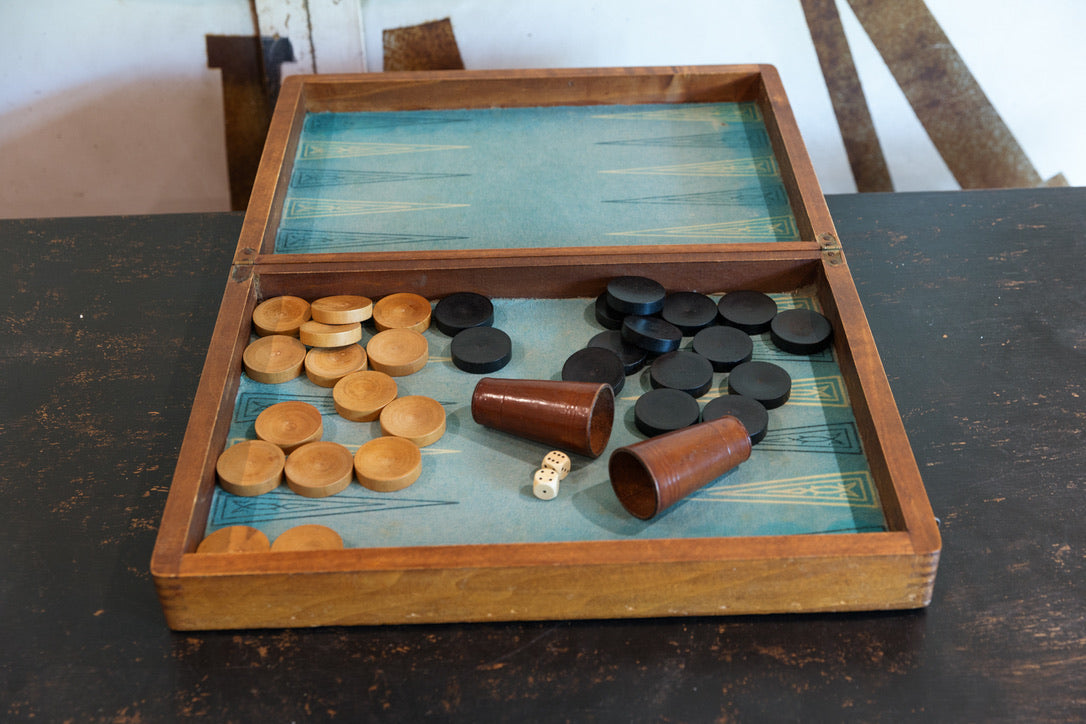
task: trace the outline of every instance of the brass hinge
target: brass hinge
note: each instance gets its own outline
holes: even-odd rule
[[[242,283],[247,281],[252,277],[253,266],[249,264],[235,264],[232,268],[230,278],[233,282]]]
[[[831,266],[838,266],[845,263],[843,252],[839,249],[825,249],[823,252],[823,256],[827,264]]]

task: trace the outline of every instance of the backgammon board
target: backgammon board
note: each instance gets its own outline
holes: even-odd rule
[[[284,84],[239,243],[159,533],[151,567],[169,626],[186,629],[525,619],[632,617],[912,608],[928,605],[938,559],[940,537],[838,240],[776,73],[768,66],[411,73],[288,78]],[[532,474],[550,447],[477,424],[471,413],[472,390],[481,377],[453,365],[449,336],[431,326],[423,332],[429,351],[424,369],[396,379],[399,394],[437,399],[447,416],[444,435],[421,449],[422,473],[405,489],[378,493],[355,482],[322,499],[298,495],[285,485],[254,497],[232,495],[216,482],[215,460],[232,444],[255,438],[255,418],[278,401],[301,400],[319,409],[327,439],[352,451],[383,434],[378,422],[352,422],[337,414],[330,391],[303,376],[277,384],[258,383],[243,371],[242,352],[255,339],[252,311],[262,301],[286,294],[310,300],[340,293],[380,298],[405,291],[435,302],[456,292],[473,291],[493,300],[494,322],[512,341],[511,360],[491,377],[557,380],[567,358],[605,328],[592,309],[610,280],[633,275],[654,279],[669,291],[697,291],[716,301],[737,289],[765,292],[783,309],[819,310],[833,324],[833,346],[808,356],[783,352],[763,333],[752,335],[753,359],[779,364],[793,380],[789,402],[769,412],[769,428],[746,461],[649,521],[633,517],[619,504],[608,478],[608,454],[645,438],[634,422],[633,406],[652,387],[647,369],[630,375],[616,395],[614,424],[606,451],[596,459],[577,454],[555,500],[532,495]],[[201,539],[228,526],[251,526],[271,539],[306,523],[332,527],[345,543],[340,550],[197,553]],[[699,406],[729,391],[727,371],[716,373]],[[362,345],[378,332],[366,324]]]

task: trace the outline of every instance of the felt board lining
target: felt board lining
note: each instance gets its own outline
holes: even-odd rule
[[[839,369],[831,350],[806,357],[777,351],[765,334],[754,336],[754,357],[784,366],[794,380],[789,403],[770,412],[769,432],[746,462],[648,522],[631,517],[619,504],[608,481],[607,458],[613,449],[645,438],[633,425],[633,405],[640,394],[651,389],[647,369],[628,377],[617,399],[614,429],[606,451],[596,460],[573,454],[573,468],[554,500],[541,501],[531,494],[531,477],[550,447],[477,425],[471,417],[470,398],[479,376],[460,371],[449,360],[450,338],[433,328],[425,332],[431,353],[426,368],[412,375],[396,378],[400,395],[423,394],[442,402],[447,415],[447,431],[439,441],[422,449],[423,473],[413,485],[394,493],[376,493],[353,481],[345,491],[321,500],[295,495],[285,484],[265,495],[249,498],[230,495],[216,485],[206,533],[231,525],[252,525],[273,538],[292,526],[316,522],[336,529],[348,547],[370,547],[870,532],[887,529]],[[513,338],[513,360],[494,377],[557,380],[564,360],[603,328],[594,320],[592,299],[495,299],[495,324]],[[335,413],[330,389],[317,386],[304,377],[276,385],[258,384],[242,373],[227,444],[255,437],[254,422],[261,410],[284,399],[306,400],[322,411],[326,440],[338,441],[350,450],[381,434],[379,423],[350,423]],[[773,295],[781,309],[799,306],[818,308],[812,294],[802,292]],[[727,393],[727,373],[715,373],[712,389],[698,400],[702,407],[713,397]]]
[[[752,102],[657,105],[535,107],[396,112],[327,112],[306,114],[276,236],[275,253],[337,253],[391,250],[426,250],[793,241],[800,237],[759,107]]]

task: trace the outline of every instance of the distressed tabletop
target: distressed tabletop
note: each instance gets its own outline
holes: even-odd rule
[[[3,298],[0,492],[6,514],[0,575],[4,601],[3,716],[6,720],[161,721],[205,713],[217,721],[386,718],[626,720],[815,719],[1067,720],[1086,716],[1086,576],[1083,490],[1086,357],[1086,189],[1035,190],[835,196],[828,200],[941,529],[943,550],[933,603],[925,611],[823,615],[450,625],[172,634],[165,626],[147,564],[243,216],[234,214],[0,221],[0,242],[9,271]]]

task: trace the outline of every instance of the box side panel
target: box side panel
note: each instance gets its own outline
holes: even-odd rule
[[[822,301],[824,308],[841,321],[835,331],[835,345],[864,441],[866,451],[880,494],[890,529],[909,531],[917,550],[937,554],[941,546],[939,532],[903,425],[849,270],[842,252],[834,251],[826,253],[826,262],[823,268],[826,281]]]
[[[637,272],[654,278],[670,290],[696,290],[708,293],[749,287],[779,292],[798,288],[817,281],[817,252],[765,252],[727,255],[717,252],[662,253],[653,249],[640,248],[627,254],[595,253],[589,255],[538,253],[531,255],[455,255],[429,260],[403,258],[359,263],[315,262],[304,265],[264,265],[259,284],[262,297],[291,293],[307,298],[342,292],[345,287],[365,289],[372,297],[409,290],[432,299],[457,291],[478,290],[492,297],[595,297],[611,278]]]
[[[445,568],[292,574],[206,576],[156,581],[169,625],[176,629],[282,627],[452,622],[456,621],[533,620],[751,614],[917,608],[929,604],[935,564],[931,555],[892,555],[848,558],[819,557],[646,563],[478,568]]]
[[[215,481],[215,463],[228,429],[230,416],[239,382],[241,354],[249,339],[251,313],[255,297],[254,281],[250,278],[239,282],[232,280],[228,282],[189,419],[152,556],[151,570],[155,575],[175,572],[184,553],[193,551],[203,535]]]
[[[568,105],[664,103],[751,100],[760,67],[751,65],[649,68],[556,69],[501,71],[446,71],[306,77],[306,104],[309,111],[405,110]]]
[[[818,241],[821,245],[836,244],[836,233],[819,184],[793,113],[776,69],[771,66],[762,66],[758,91],[758,101],[763,110],[764,122],[777,158],[799,230],[801,240]]]
[[[271,122],[253,187],[234,259],[235,264],[253,263],[260,255],[273,253],[276,234],[305,116],[305,85],[300,77],[292,76],[284,80]]]

